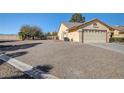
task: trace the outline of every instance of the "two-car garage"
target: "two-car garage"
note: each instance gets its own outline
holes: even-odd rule
[[[84,30],[82,33],[82,42],[85,43],[106,43],[107,41],[107,31],[105,30]]]

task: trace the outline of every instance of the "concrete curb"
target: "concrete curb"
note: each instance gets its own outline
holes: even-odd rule
[[[8,56],[4,55],[6,54],[1,54],[0,57],[0,59],[8,63],[18,69],[26,74],[27,74],[32,77],[36,79],[57,79],[57,77],[50,74],[47,74],[42,71],[38,69],[33,69],[33,67],[29,65],[24,63],[24,62],[19,61],[14,58],[12,58]]]

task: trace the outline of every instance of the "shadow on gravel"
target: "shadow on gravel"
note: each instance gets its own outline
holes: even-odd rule
[[[46,74],[50,72],[50,70],[54,67],[51,65],[39,65],[37,66],[32,69],[28,71],[22,72],[23,73],[31,73],[35,74],[35,78],[40,79],[38,78],[42,78],[42,74]],[[32,44],[28,44],[14,45],[0,45],[0,50],[5,51],[12,51],[21,49],[25,49],[36,46],[36,45],[43,44],[41,43],[30,43]],[[33,79],[33,78],[26,74],[21,74],[23,75],[18,75],[6,77],[2,77],[2,79]],[[10,56],[5,58],[7,59],[5,60],[10,60],[10,58],[8,57],[16,58],[14,57],[18,57],[24,55],[28,53],[27,51],[23,51],[21,52],[16,52],[7,54],[5,55]],[[4,63],[5,62],[0,62],[0,65]]]
[[[18,57],[24,55],[28,53],[27,51],[21,51],[23,52],[17,52],[8,54],[6,55],[13,58]]]
[[[0,78],[1,79],[33,79],[33,78],[25,74],[21,75],[19,75],[7,77],[4,77]]]
[[[12,42],[15,42],[19,40],[0,40],[0,43]]]
[[[1,66],[4,62],[4,61],[0,59],[0,64]]]
[[[49,73],[50,71],[53,67],[52,65],[39,65],[33,68],[34,69],[38,69],[44,72],[45,73]]]
[[[29,43],[31,44],[27,44],[15,45],[0,45],[0,50],[3,51],[13,51],[21,49],[25,49],[33,47],[37,45],[41,44],[43,43]]]
[[[23,51],[21,52],[17,52],[6,54],[7,55],[6,57],[5,55],[4,58],[5,59],[8,61],[9,60],[11,59],[9,57],[15,58],[16,57],[18,57],[24,55],[28,53],[27,51]],[[6,62],[6,61],[2,61],[1,56],[0,59],[0,65],[1,65]],[[10,56],[8,57],[7,56],[8,56]]]
[[[52,65],[39,65],[35,67],[32,70],[26,71],[24,73],[31,73],[34,72],[35,73],[35,79],[45,79],[42,77],[42,74],[46,74],[49,73],[50,71],[53,67]],[[10,77],[3,77],[1,79],[34,79],[34,78],[26,74],[23,74],[23,75],[15,75],[15,76],[10,76]],[[36,77],[38,77],[36,78]],[[38,70],[38,71],[37,70]],[[37,71],[37,72],[36,71]],[[41,71],[41,72],[40,72]],[[23,73],[23,72],[22,72]]]

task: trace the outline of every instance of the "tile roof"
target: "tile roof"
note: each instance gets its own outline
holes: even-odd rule
[[[120,32],[124,32],[124,26],[112,26],[112,28],[113,28],[120,31]]]
[[[114,30],[114,28],[112,28],[112,27],[108,25],[96,18],[94,19],[93,19],[89,21],[87,21],[83,23],[71,22],[64,22],[62,23],[70,29],[75,29],[73,28],[84,26],[89,23],[96,21],[98,21],[109,28]]]
[[[84,23],[71,22],[63,22],[63,24],[69,28],[71,28],[75,26],[78,26]]]

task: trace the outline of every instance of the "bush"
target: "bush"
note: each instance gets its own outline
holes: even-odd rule
[[[118,37],[113,37],[109,39],[109,42],[124,42],[124,38]]]
[[[64,41],[70,41],[68,37],[64,37]]]

